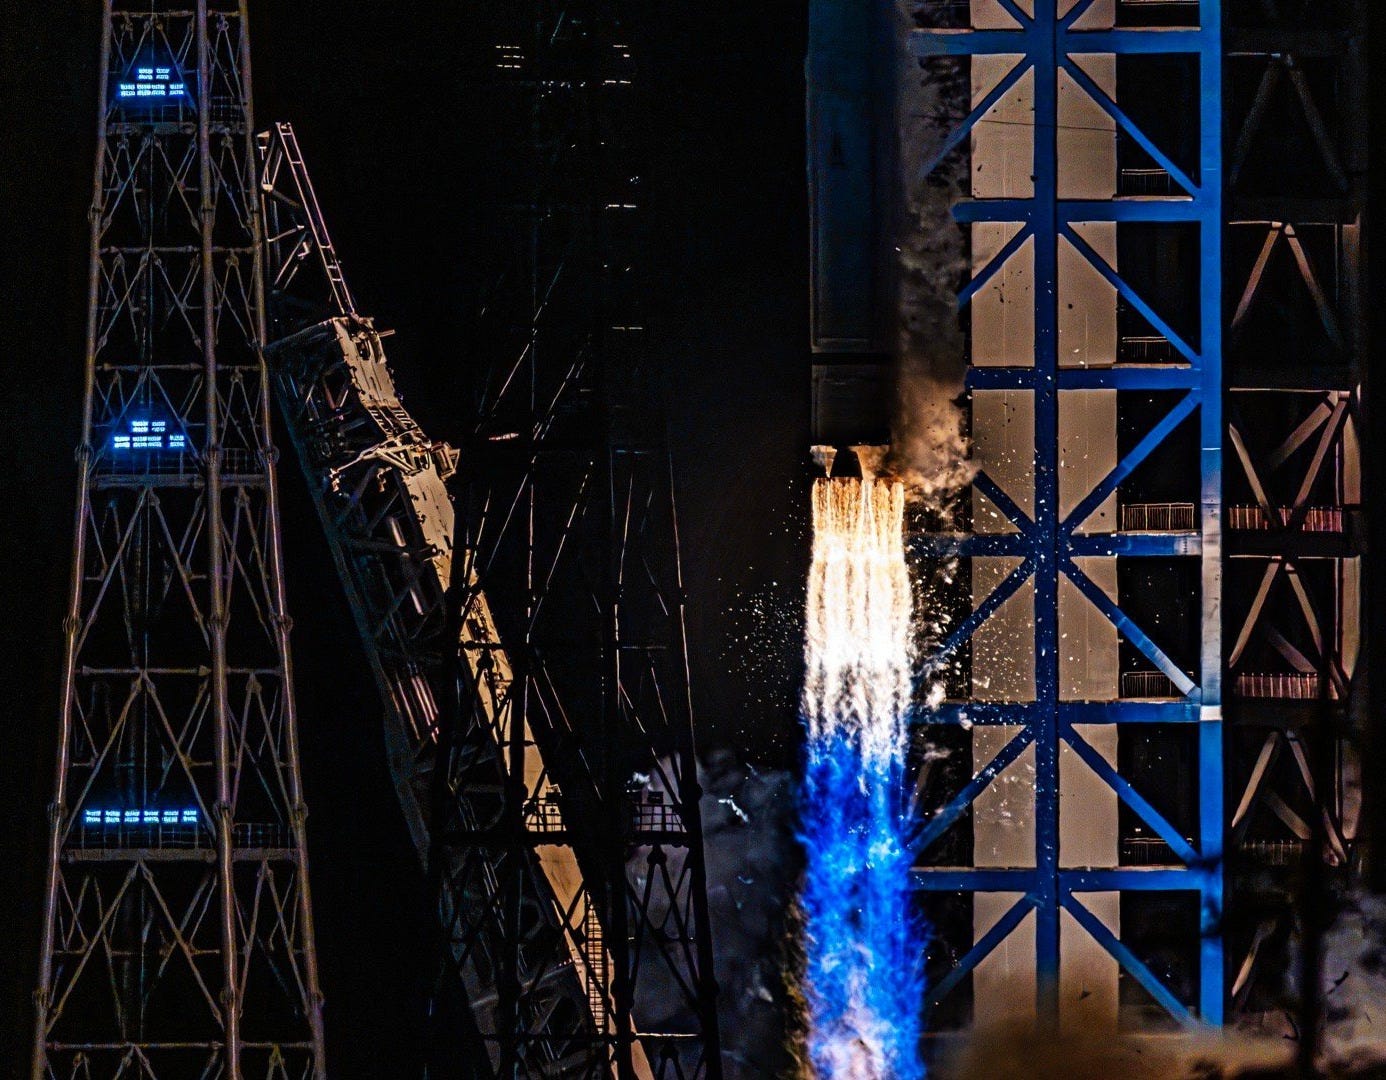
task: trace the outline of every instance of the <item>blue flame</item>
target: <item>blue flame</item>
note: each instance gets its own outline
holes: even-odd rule
[[[912,675],[911,588],[903,540],[904,491],[896,482],[823,479],[813,484],[814,542],[808,584],[803,715],[808,735],[800,821],[807,863],[802,903],[805,920],[806,993],[810,1010],[807,1050],[819,1080],[917,1080],[925,1074],[919,1055],[922,995],[923,924],[912,915],[911,855],[900,814]]]
[[[800,825],[807,863],[802,902],[806,925],[806,970],[811,1018],[809,1051],[817,1076],[825,1080],[853,1077],[916,1080],[926,1074],[918,1055],[923,994],[922,961],[926,935],[921,921],[911,915],[910,858],[896,806],[902,787],[902,767],[898,761],[874,769],[864,761],[858,740],[840,728],[810,742],[807,751]]]

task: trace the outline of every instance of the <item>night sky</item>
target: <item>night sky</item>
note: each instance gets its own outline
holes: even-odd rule
[[[793,762],[807,479],[807,227],[803,200],[803,0],[710,0],[696,5],[655,4],[661,32],[645,61],[660,109],[652,168],[660,294],[651,298],[658,353],[669,365],[698,737],[705,751],[728,747],[753,764],[780,767]],[[4,747],[0,760],[0,1077],[27,1075],[47,804],[51,796],[63,611],[67,595],[78,432],[99,25],[95,3],[6,4],[0,43],[0,329],[6,380],[0,437],[3,569],[0,574]],[[257,122],[293,121],[360,308],[397,332],[388,349],[407,404],[428,433],[446,437],[458,430],[464,365],[480,363],[461,332],[481,281],[473,268],[487,229],[483,178],[492,147],[477,135],[486,104],[475,59],[489,51],[476,4],[399,5],[341,0],[331,5],[251,3]],[[285,456],[283,507],[314,894],[334,1077],[396,1079],[418,1017],[428,969],[426,894],[387,775],[375,694],[303,482]]]

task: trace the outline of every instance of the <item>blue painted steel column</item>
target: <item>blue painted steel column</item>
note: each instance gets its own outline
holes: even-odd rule
[[[1058,620],[1059,528],[1058,461],[1058,251],[1060,228],[1058,197],[1058,109],[1057,0],[1036,0],[1032,39],[1034,110],[1033,147],[1034,323],[1034,531],[1035,691],[1038,708],[1035,717],[1035,810],[1037,1014],[1041,1027],[1057,1031],[1060,948],[1059,844]]]
[[[1223,411],[1222,406],[1222,283],[1223,177],[1222,173],[1223,65],[1221,0],[1200,0],[1200,94],[1200,317],[1202,385],[1201,434],[1202,630],[1201,662],[1202,704],[1199,732],[1199,814],[1200,848],[1207,875],[1201,897],[1200,1012],[1207,1024],[1223,1022],[1225,967],[1221,924],[1223,900],[1224,752],[1222,717],[1222,554],[1221,550]]]

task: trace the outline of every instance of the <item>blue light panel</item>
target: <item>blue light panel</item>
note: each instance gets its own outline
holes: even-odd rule
[[[128,422],[126,431],[113,434],[111,448],[117,451],[130,451],[134,450],[183,452],[188,449],[187,436],[181,432],[169,432],[167,420],[147,418],[132,418]]]
[[[83,811],[82,822],[85,827],[117,826],[198,825],[200,818],[199,811],[195,808],[169,809],[89,809]]]
[[[188,95],[187,88],[182,76],[175,67],[160,65],[141,65],[132,69],[127,78],[117,84],[117,98],[123,101],[167,102],[186,99]]]

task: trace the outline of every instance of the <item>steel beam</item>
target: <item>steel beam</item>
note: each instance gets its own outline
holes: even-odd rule
[[[947,557],[1010,556],[1022,562],[946,637],[934,661],[958,650],[1023,583],[1034,591],[1035,698],[1031,701],[952,702],[918,714],[919,724],[1007,725],[1017,731],[1003,751],[959,788],[920,833],[925,844],[937,842],[1024,748],[1034,746],[1034,867],[974,868],[916,865],[917,887],[928,892],[1020,892],[1025,897],[973,946],[961,965],[935,988],[934,998],[945,996],[1034,909],[1038,1017],[1051,1028],[1058,1021],[1059,912],[1065,910],[1180,1022],[1221,1023],[1223,1011],[1221,912],[1223,801],[1221,604],[1222,426],[1222,12],[1219,0],[1201,0],[1196,28],[1078,30],[1091,4],[1079,3],[1061,17],[1056,0],[1037,0],[1034,17],[1011,10],[1016,29],[916,30],[908,43],[916,57],[1015,57],[1000,84],[980,90],[982,101],[942,145],[923,154],[933,164],[961,145],[994,104],[1032,72],[1034,108],[1033,196],[959,200],[953,211],[959,224],[1013,223],[1019,231],[959,293],[959,306],[968,307],[991,278],[1031,240],[1034,352],[1029,365],[972,367],[967,381],[973,390],[1025,390],[1034,402],[1033,520],[985,475],[977,482],[1017,531],[984,535],[941,534],[914,538],[914,551]],[[1066,368],[1057,349],[1060,238],[1182,354],[1185,364],[1151,368]],[[1182,696],[1165,701],[1062,701],[1059,692],[1058,584],[1065,578],[1165,670]],[[1107,114],[1118,129],[1163,165],[1186,196],[1164,198],[1069,199],[1058,188],[1059,75],[1061,70]],[[1182,865],[1165,868],[1114,867],[1077,871],[1060,866],[1059,744],[1065,743],[1166,840]],[[1066,393],[1097,389],[1182,392],[1179,402],[1070,512],[1060,512],[1058,405]],[[1196,559],[1201,567],[1202,610],[1200,664],[1191,677],[1171,662],[1151,635],[1092,582],[1075,559],[1091,557]],[[1198,337],[1187,341],[1073,225],[1086,222],[1193,225],[1199,236]],[[1183,55],[1197,64],[1200,139],[1194,171],[1187,174],[1145,133],[1116,95],[1102,91],[1081,63],[1090,55]],[[1165,535],[1084,535],[1079,527],[1145,459],[1165,445],[1183,421],[1193,417],[1199,430],[1199,492],[1195,533]],[[1074,894],[1084,892],[1190,892],[1198,897],[1200,974],[1194,1000],[1179,1000]],[[1144,793],[1088,744],[1074,724],[1113,724],[1133,734],[1149,724],[1193,724],[1198,734],[1196,835],[1185,839],[1156,811]]]

